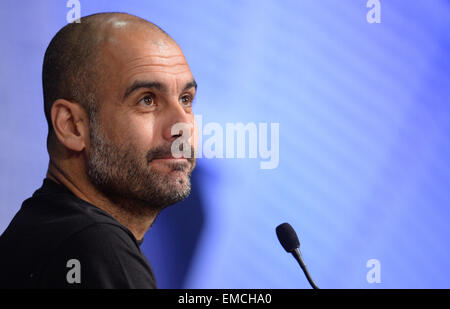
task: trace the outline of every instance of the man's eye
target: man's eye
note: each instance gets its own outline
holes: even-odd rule
[[[154,106],[155,104],[153,95],[148,95],[146,96],[139,101],[138,103],[146,106]]]
[[[186,95],[182,97],[181,100],[182,105],[186,106],[190,106],[191,105],[193,100],[191,96],[190,95]]]

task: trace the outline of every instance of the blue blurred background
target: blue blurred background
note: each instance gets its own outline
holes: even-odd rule
[[[280,160],[277,169],[261,170],[258,159],[200,159],[193,177],[194,189],[190,198],[164,211],[146,235],[143,249],[154,269],[160,288],[308,288],[308,284],[295,261],[279,246],[274,227],[285,221],[290,222],[300,236],[303,256],[316,283],[323,288],[450,288],[450,56],[450,2],[445,0],[381,0],[381,23],[367,23],[367,0],[294,0],[245,0],[93,1],[81,0],[81,16],[104,11],[123,11],[148,19],[164,29],[181,45],[199,86],[195,112],[203,117],[203,122],[280,123]],[[1,93],[0,134],[0,233],[4,231],[23,201],[41,185],[47,169],[48,157],[45,146],[47,128],[43,110],[41,71],[44,52],[53,35],[66,24],[67,1],[31,1],[0,0],[0,89]],[[381,283],[368,283],[366,262],[371,259],[380,260]]]

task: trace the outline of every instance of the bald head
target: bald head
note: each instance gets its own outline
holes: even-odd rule
[[[55,141],[51,116],[51,108],[56,99],[63,99],[81,104],[90,118],[97,110],[97,93],[100,84],[106,81],[107,69],[109,65],[103,57],[103,52],[109,47],[126,38],[137,36],[145,36],[146,40],[156,45],[165,43],[177,45],[166,32],[151,22],[135,16],[123,13],[100,13],[81,18],[81,22],[68,24],[59,31],[54,37],[47,48],[44,59],[42,76],[45,114],[48,123],[49,131],[47,142],[49,151]]]

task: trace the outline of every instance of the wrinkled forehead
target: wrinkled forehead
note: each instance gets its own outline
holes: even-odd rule
[[[174,83],[182,83],[192,79],[192,74],[180,47],[169,37],[163,33],[153,30],[148,27],[131,27],[119,24],[118,28],[114,28],[115,32],[110,34],[104,45],[104,60],[110,72],[116,80],[118,86],[122,88],[136,80],[157,80],[161,82]]]

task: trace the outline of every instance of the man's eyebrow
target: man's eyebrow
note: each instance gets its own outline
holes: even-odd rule
[[[191,80],[193,81],[187,83],[183,89],[182,91],[185,91],[192,88],[196,88],[194,89],[197,90],[197,84],[195,80]]]
[[[136,81],[129,87],[128,87],[124,95],[124,99],[125,99],[135,91],[142,88],[152,89],[153,88],[163,92],[167,90],[166,86],[163,84],[159,82],[153,81]],[[182,91],[185,91],[194,88],[197,90],[197,84],[195,80],[192,80],[185,85]]]
[[[160,91],[165,91],[166,89],[165,85],[159,82],[153,81],[136,81],[129,87],[128,87],[124,95],[124,99],[125,99],[132,93],[138,89],[142,88],[146,88],[150,89],[154,88]]]

